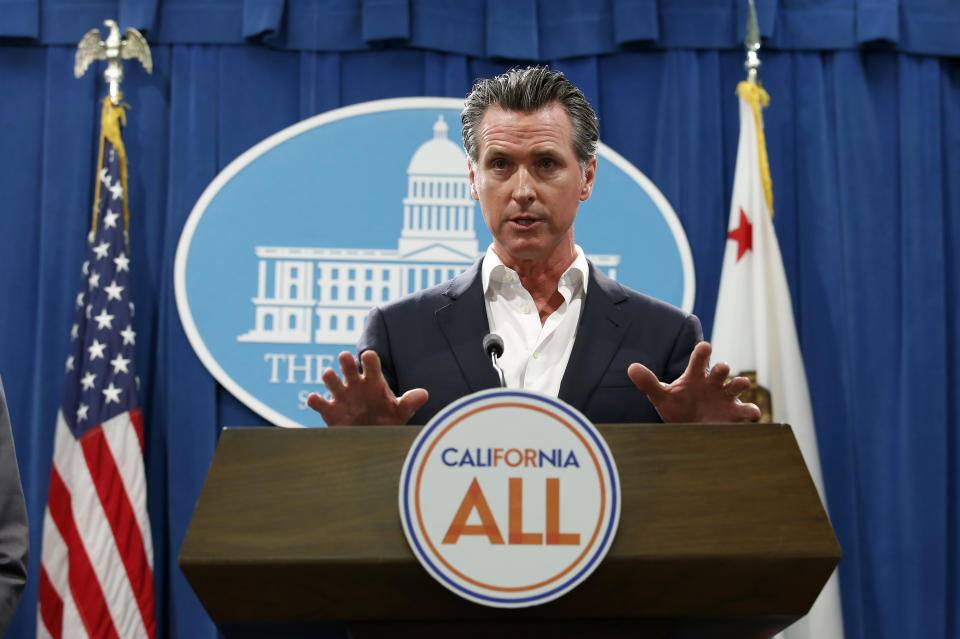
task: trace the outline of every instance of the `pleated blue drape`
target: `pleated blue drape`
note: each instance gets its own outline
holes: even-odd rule
[[[603,139],[653,180],[676,209],[690,241],[697,272],[696,312],[710,332],[719,278],[738,129],[735,84],[742,79],[744,2],[627,0],[594,3],[523,0],[393,0],[131,1],[0,0],[0,358],[31,522],[31,579],[8,637],[34,636],[40,535],[71,316],[92,197],[99,97],[106,92],[95,72],[72,78],[74,48],[81,35],[107,18],[144,28],[153,48],[153,76],[128,64],[123,96],[131,106],[124,136],[130,159],[131,242],[138,366],[142,382],[150,513],[154,533],[159,637],[213,637],[217,634],[175,562],[222,425],[259,425],[261,421],[213,381],[186,342],[173,299],[172,261],[182,226],[202,190],[227,163],[262,138],[311,115],[360,101],[410,95],[464,96],[475,77],[489,76],[517,63],[544,62],[564,71],[587,95],[599,112]],[[762,0],[757,2],[765,45],[761,75],[772,100],[765,117],[779,235],[811,388],[831,517],[845,553],[839,570],[848,639],[959,639],[958,404],[960,264],[960,11],[954,2]]]

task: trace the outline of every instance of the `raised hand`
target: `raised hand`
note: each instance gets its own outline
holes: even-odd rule
[[[330,401],[315,393],[310,394],[307,399],[308,406],[319,412],[328,426],[347,425],[401,425],[407,423],[416,412],[428,399],[428,392],[423,388],[409,390],[400,397],[396,397],[385,380],[378,355],[373,351],[368,350],[361,354],[362,374],[354,356],[347,351],[341,352],[338,359],[343,376],[342,380],[333,369],[326,369],[322,375],[322,380],[332,396]]]
[[[645,393],[665,422],[726,422],[755,421],[760,418],[760,410],[755,404],[740,402],[738,395],[749,388],[751,382],[743,376],[726,381],[730,371],[728,365],[720,363],[707,370],[712,348],[708,342],[700,342],[693,350],[687,368],[677,380],[669,384],[660,382],[648,368],[638,363],[631,364],[627,371],[630,378],[639,389]]]

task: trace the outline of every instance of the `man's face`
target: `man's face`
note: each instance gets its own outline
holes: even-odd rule
[[[572,122],[561,105],[554,103],[532,113],[504,110],[494,104],[486,110],[478,131],[477,163],[470,163],[469,172],[474,200],[479,200],[485,221],[493,236],[495,250],[506,265],[513,267],[526,260],[565,268],[574,260],[573,225],[579,203],[589,197],[594,183],[596,160],[592,159],[582,173],[572,142]]]

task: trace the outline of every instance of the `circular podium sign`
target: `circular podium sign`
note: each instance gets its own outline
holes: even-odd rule
[[[494,389],[467,396],[446,407],[425,426],[410,449],[401,474],[399,504],[401,520],[409,545],[424,568],[446,588],[476,603],[497,607],[522,607],[538,605],[562,596],[587,578],[605,556],[616,533],[620,511],[620,483],[614,459],[602,436],[580,412],[556,398],[525,391]]]

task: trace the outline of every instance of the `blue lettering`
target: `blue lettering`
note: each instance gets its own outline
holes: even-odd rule
[[[471,457],[469,449],[466,449],[461,460],[459,464],[461,466],[474,466],[476,465]]]
[[[441,456],[443,463],[448,466],[455,466],[457,465],[456,461],[448,461],[447,456],[448,452],[456,455],[458,449],[454,448],[448,448],[443,451]]]
[[[549,463],[552,467],[557,467],[560,460],[559,454],[559,450],[555,449],[548,455],[544,450],[540,449],[539,452],[539,462],[538,466],[543,467],[545,461]]]
[[[487,462],[485,465],[483,462],[481,449],[477,448],[476,451],[477,467],[490,467],[490,449],[487,449]]]
[[[568,466],[574,466],[579,468],[579,464],[577,459],[572,449],[568,454],[563,466],[565,468]]]

